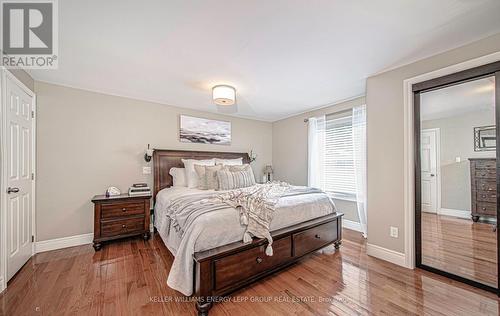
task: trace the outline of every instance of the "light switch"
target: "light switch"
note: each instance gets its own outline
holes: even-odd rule
[[[147,166],[143,166],[142,169],[142,173],[145,174],[151,174],[151,167]]]
[[[461,161],[461,157],[456,157],[455,160],[456,163],[460,163]]]

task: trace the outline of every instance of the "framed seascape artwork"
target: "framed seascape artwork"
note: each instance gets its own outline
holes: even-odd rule
[[[180,115],[180,129],[179,133],[181,142],[194,143],[229,145],[231,144],[231,122],[206,119],[184,115]]]
[[[494,125],[490,126],[474,127],[474,151],[492,151],[496,150],[496,129]]]

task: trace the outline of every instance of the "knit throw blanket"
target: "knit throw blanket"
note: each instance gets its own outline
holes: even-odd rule
[[[273,256],[272,239],[269,229],[274,215],[276,205],[280,198],[286,196],[317,193],[323,192],[315,188],[292,186],[284,182],[275,181],[264,184],[222,192],[196,194],[180,197],[172,201],[168,210],[167,215],[172,222],[172,226],[182,237],[189,226],[193,224],[194,220],[200,216],[206,213],[226,208],[230,206],[234,208],[239,212],[241,225],[247,226],[243,238],[243,242],[250,242],[252,237],[265,238],[269,241],[266,250],[266,255]]]

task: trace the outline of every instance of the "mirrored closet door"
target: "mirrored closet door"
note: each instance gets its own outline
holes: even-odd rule
[[[497,292],[498,286],[498,238],[497,225],[499,198],[497,180],[499,143],[498,139],[497,124],[499,120],[497,94],[499,64],[492,64],[472,70],[414,85],[415,127],[416,152],[415,193],[416,246],[417,266],[478,287]]]

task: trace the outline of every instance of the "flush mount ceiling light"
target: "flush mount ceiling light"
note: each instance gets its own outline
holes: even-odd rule
[[[235,104],[235,97],[236,91],[234,87],[226,85],[217,85],[212,88],[213,100],[215,104],[220,105],[231,105]]]

